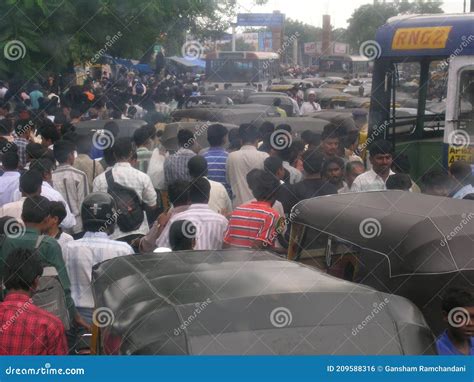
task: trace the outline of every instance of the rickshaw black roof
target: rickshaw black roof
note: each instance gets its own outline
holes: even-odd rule
[[[91,132],[93,133],[99,130],[103,129],[105,124],[112,121],[118,124],[119,132],[118,137],[131,137],[136,129],[147,124],[147,122],[142,120],[130,119],[115,119],[113,120],[95,120],[83,121],[75,124],[78,134],[85,134]]]
[[[387,257],[390,263],[390,277],[417,274],[436,274],[454,272],[474,269],[474,205],[471,201],[454,199],[401,191],[377,191],[373,192],[351,193],[312,198],[301,202],[293,208],[294,222],[302,224],[367,250],[373,251]]]
[[[319,119],[308,117],[268,117],[259,122],[258,127],[265,121],[271,122],[277,127],[281,124],[289,124],[292,128],[292,133],[301,134],[304,130],[309,130],[319,135],[323,132],[324,127],[330,122],[323,119]]]
[[[174,119],[189,118],[204,121],[227,123],[237,125],[244,123],[250,123],[253,121],[262,119],[267,117],[267,111],[271,110],[268,106],[260,105],[238,105],[241,107],[200,107],[178,110],[172,112],[172,118]],[[244,108],[243,106],[250,106]]]
[[[115,338],[121,337],[121,354],[368,354],[413,354],[431,352],[432,337],[420,312],[407,300],[401,297],[382,293],[368,287],[334,278],[315,269],[283,259],[264,251],[238,250],[191,251],[119,257],[94,266],[92,277],[96,307],[108,307],[114,314],[114,323],[107,329]],[[364,332],[351,338],[351,332],[379,305],[381,309],[364,328]]]

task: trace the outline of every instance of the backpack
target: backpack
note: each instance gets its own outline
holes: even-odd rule
[[[144,85],[140,82],[138,82],[135,86],[135,91],[137,95],[141,95],[143,94],[145,90]]]
[[[115,199],[117,206],[117,224],[122,232],[130,232],[138,229],[144,221],[144,211],[141,200],[133,189],[119,184],[114,181],[112,173],[112,169],[110,169],[105,175],[108,187],[108,193]]]
[[[65,330],[69,330],[70,326],[70,319],[63,287],[59,280],[57,271],[55,267],[44,267],[42,276],[39,279],[38,287],[32,297],[33,303],[36,306],[47,311],[62,320]],[[38,251],[44,238],[44,235],[40,235],[37,240],[34,250],[36,252]]]

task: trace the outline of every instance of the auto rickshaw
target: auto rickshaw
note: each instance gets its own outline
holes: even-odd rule
[[[190,251],[118,257],[95,265],[92,272],[92,287],[95,304],[95,324],[92,345],[94,354],[141,355],[306,355],[316,354],[347,355],[364,354],[434,354],[434,338],[418,309],[405,298],[379,292],[369,287],[352,283],[329,276],[319,270],[286,260],[267,251],[231,249],[214,251]]]
[[[279,117],[269,117],[260,121],[256,126],[260,127],[262,123],[266,121],[270,122],[274,124],[275,128],[282,124],[287,124],[291,126],[292,130],[292,134],[294,138],[299,138],[304,131],[308,130],[312,131],[319,140],[324,128],[329,122],[325,120],[307,117],[300,117],[296,118],[292,117],[283,118]]]
[[[325,196],[305,200],[294,206],[288,258],[318,268],[336,277],[370,286],[384,293],[396,293],[409,299],[419,307],[435,334],[439,334],[445,326],[442,317],[440,296],[450,287],[461,287],[474,288],[474,260],[473,256],[474,230],[474,206],[471,201],[453,199],[403,191],[376,191]]]
[[[247,102],[251,104],[258,104],[272,106],[276,97],[281,100],[281,104],[279,107],[285,111],[288,117],[294,116],[293,109],[293,103],[292,99],[288,96],[282,93],[276,92],[262,92],[260,93],[256,93],[249,96]]]

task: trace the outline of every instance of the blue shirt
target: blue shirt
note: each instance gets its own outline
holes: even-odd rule
[[[230,196],[231,189],[229,184],[227,184],[226,177],[226,164],[228,156],[228,152],[220,147],[211,147],[202,155],[206,159],[208,166],[208,173],[207,178],[214,181],[222,183],[226,188]]]
[[[447,331],[444,331],[442,335],[437,339],[436,344],[439,356],[440,355],[463,355],[452,343],[448,336]],[[469,356],[470,355],[474,355],[474,337],[471,337],[470,342],[471,343]]]

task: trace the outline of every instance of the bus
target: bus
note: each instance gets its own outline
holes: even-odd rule
[[[330,77],[331,76],[341,76],[350,79],[357,77],[365,77],[369,75],[371,62],[368,57],[359,55],[332,55],[330,56],[322,56],[318,59],[319,71],[322,75]]]
[[[227,83],[244,85],[248,83],[267,85],[268,81],[280,77],[280,62],[278,53],[268,52],[241,51],[239,52],[221,51],[206,54],[206,84],[217,84]]]
[[[465,160],[472,164],[473,155],[474,109],[474,14],[452,14],[398,16],[389,19],[377,32],[373,47],[377,52],[374,64],[369,119],[368,141],[383,137],[392,141],[397,154],[402,152],[409,156],[412,168],[411,174],[416,183],[428,170],[448,168],[451,163],[458,160]],[[397,117],[395,111],[402,107],[409,107],[415,110],[413,117]],[[412,118],[413,128],[406,129],[407,121],[402,118]]]

